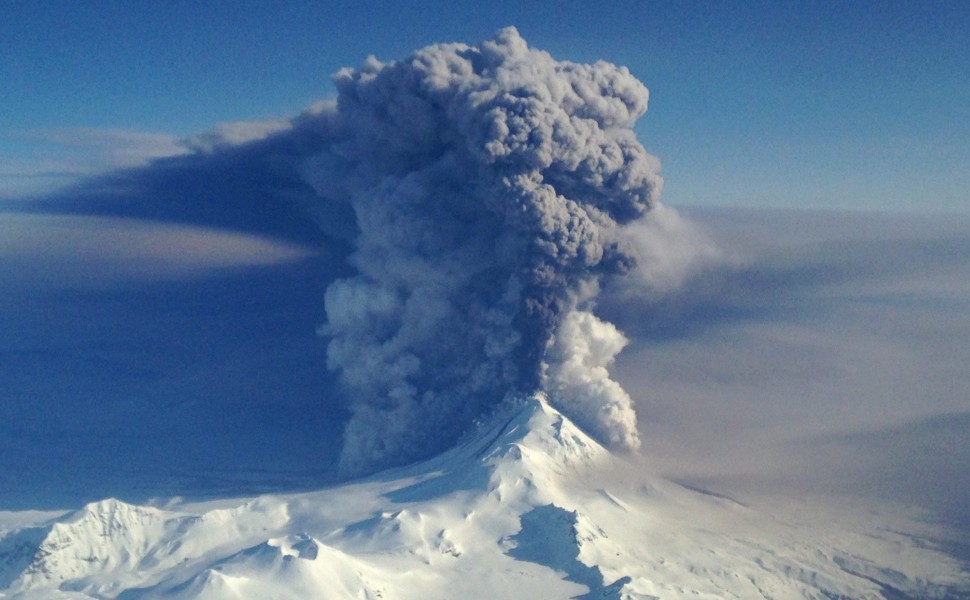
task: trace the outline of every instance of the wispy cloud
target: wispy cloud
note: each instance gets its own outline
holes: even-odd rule
[[[108,129],[84,128],[79,127],[61,129],[29,131],[22,134],[23,139],[50,143],[95,153],[91,160],[105,161],[104,166],[124,167],[141,165],[154,158],[185,153],[186,149],[177,136],[164,133],[137,131],[113,128]]]
[[[23,131],[4,134],[0,139],[10,150],[0,155],[7,154],[0,169],[0,198],[6,198],[44,193],[82,177],[94,175],[115,169],[143,166],[153,159],[183,154],[189,151],[179,137],[170,134],[119,129],[74,128]]]
[[[189,137],[182,142],[185,146],[194,150],[207,151],[239,145],[254,141],[263,139],[275,133],[292,129],[293,125],[291,120],[276,119],[276,120],[226,122],[217,124],[215,130]]]
[[[310,256],[312,251],[296,245],[260,237],[205,228],[107,217],[30,215],[0,213],[0,275],[6,288],[80,288],[103,287],[126,282],[172,280],[202,277],[225,269],[286,263]]]

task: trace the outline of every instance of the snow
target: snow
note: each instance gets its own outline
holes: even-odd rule
[[[429,461],[324,490],[199,504],[172,503],[163,509],[106,499],[71,513],[5,513],[0,520],[0,597],[14,599],[135,599],[372,598],[698,598],[970,598],[970,576],[961,564],[933,545],[934,528],[914,518],[884,515],[843,505],[822,512],[816,502],[761,499],[739,501],[713,491],[692,489],[649,473],[634,472],[622,457],[613,456],[539,396],[504,407],[455,448]]]

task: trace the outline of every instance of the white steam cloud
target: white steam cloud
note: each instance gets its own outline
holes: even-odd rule
[[[447,447],[479,415],[509,395],[543,390],[573,418],[616,447],[639,447],[632,401],[605,369],[626,342],[617,329],[591,314],[597,290],[603,281],[626,272],[635,264],[623,229],[655,206],[661,187],[658,162],[637,141],[631,126],[647,109],[648,91],[627,69],[600,61],[592,66],[559,61],[531,47],[510,27],[482,45],[446,44],[424,48],[405,61],[384,64],[371,57],[357,70],[345,69],[336,74],[337,102],[320,106],[293,122],[297,131],[313,130],[320,146],[302,170],[324,205],[318,214],[353,212],[351,262],[357,273],[330,284],[325,297],[329,364],[347,388],[352,416],[345,433],[342,467],[352,473],[413,460]]]
[[[566,315],[547,350],[542,381],[548,393],[573,420],[582,425],[593,435],[615,447],[636,448],[640,446],[632,400],[620,384],[610,378],[607,368],[626,345],[627,340],[614,325],[603,321],[588,311],[574,310]]]

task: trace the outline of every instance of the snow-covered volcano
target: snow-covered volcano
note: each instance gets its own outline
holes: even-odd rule
[[[323,491],[196,504],[173,503],[164,508],[104,500],[49,520],[29,512],[0,515],[0,597],[29,599],[150,598],[402,598],[970,598],[970,578],[962,566],[929,540],[930,528],[913,520],[906,532],[881,528],[881,516],[840,509],[841,521],[776,506],[772,510],[644,474],[632,474],[623,459],[612,455],[538,396],[506,407],[454,449],[429,461]]]

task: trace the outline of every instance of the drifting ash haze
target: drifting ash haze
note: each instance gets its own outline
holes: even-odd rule
[[[0,513],[0,597],[59,600],[182,598],[954,598],[970,597],[968,573],[945,552],[961,541],[904,514],[844,509],[830,515],[818,508],[760,502],[762,509],[704,489],[675,484],[606,449],[634,450],[640,445],[631,398],[606,370],[627,342],[618,329],[595,314],[599,290],[660,293],[677,286],[696,265],[718,255],[709,242],[657,201],[661,183],[657,163],[636,140],[630,127],[646,111],[647,90],[622,67],[561,62],[528,47],[512,28],[477,47],[456,44],[428,47],[404,62],[383,64],[373,59],[335,76],[338,97],[286,123],[231,127],[193,140],[194,159],[228,173],[271,173],[277,186],[268,200],[311,211],[321,232],[343,246],[348,265],[328,281],[325,297],[327,364],[341,381],[350,412],[340,464],[347,475],[399,467],[322,491],[193,504],[176,499],[140,506],[108,499],[67,514]],[[184,165],[182,157],[150,167],[141,181],[146,185],[169,165]]]

